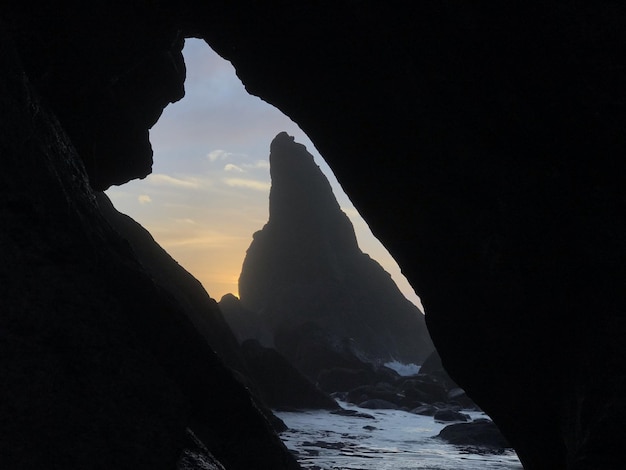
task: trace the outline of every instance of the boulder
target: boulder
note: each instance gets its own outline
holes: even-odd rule
[[[437,410],[433,416],[434,420],[440,422],[451,422],[455,421],[460,422],[465,422],[471,420],[470,416],[464,413],[459,412],[449,408]]]
[[[398,409],[398,406],[396,404],[383,399],[369,399],[358,404],[358,406],[361,408],[377,410],[394,409]]]
[[[355,410],[351,409],[344,409],[342,408],[338,410],[334,410],[329,413],[334,414],[335,414],[343,416],[354,417],[369,419],[376,419],[372,415],[365,413],[359,412]]]
[[[417,407],[409,411],[412,412],[410,413],[426,416],[434,416],[437,412],[439,409],[433,405],[425,404]]]
[[[510,449],[511,445],[502,435],[494,423],[489,420],[477,420],[470,423],[458,423],[449,425],[442,429],[437,437],[442,439],[451,444],[472,448],[485,448],[495,450],[501,450]]]
[[[443,402],[447,401],[447,394],[445,389],[435,378],[422,374],[420,375],[404,379],[400,379],[399,388],[401,390],[408,400],[427,402],[428,403]]]
[[[397,394],[394,389],[390,389],[386,387],[375,386],[371,385],[365,385],[356,388],[350,391],[347,396],[346,399],[349,403],[358,404],[371,399],[379,399],[394,403],[395,407],[399,407],[403,397]]]
[[[469,398],[464,390],[458,387],[448,390],[447,397],[447,401],[451,403],[456,403],[460,406],[465,409],[477,409],[477,407],[473,401]]]

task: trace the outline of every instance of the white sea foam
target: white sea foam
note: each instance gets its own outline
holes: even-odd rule
[[[513,450],[500,454],[474,454],[434,438],[445,425],[434,421],[432,417],[421,416],[397,410],[366,410],[341,402],[344,408],[357,410],[372,415],[373,419],[335,415],[326,411],[284,412],[276,413],[290,429],[280,435],[288,448],[295,452],[302,467],[306,469],[362,470],[523,470]],[[484,417],[483,413],[469,412],[475,418]]]
[[[402,363],[396,360],[385,363],[384,366],[385,366],[396,371],[399,375],[404,376],[409,376],[418,374],[421,366],[416,365],[411,363],[407,364]]]

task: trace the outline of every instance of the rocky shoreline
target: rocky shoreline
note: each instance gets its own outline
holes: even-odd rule
[[[434,468],[441,470],[457,470],[461,468],[469,470],[520,470],[521,466],[513,450],[505,446],[498,447],[473,441],[454,443],[445,441],[441,436],[456,425],[436,422],[432,418],[395,410],[363,410],[346,402],[340,402],[342,412],[315,411],[287,412],[277,412],[289,428],[280,435],[303,468],[319,470],[346,468],[364,470]],[[484,413],[469,411],[473,422],[479,423],[486,420]],[[498,444],[496,439],[492,444]]]

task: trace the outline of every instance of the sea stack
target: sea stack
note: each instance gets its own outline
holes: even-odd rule
[[[341,209],[326,178],[306,148],[282,131],[271,143],[270,170],[272,183],[269,200],[269,221],[262,229],[254,234],[253,241],[247,252],[239,281],[239,291],[242,305],[263,319],[273,334],[275,346],[310,376],[324,366],[337,366],[342,364],[324,364],[325,358],[332,363],[336,358],[353,356],[368,362],[379,363],[394,359],[405,362],[420,363],[434,350],[421,311],[404,297],[386,271],[359,248],[351,222]]]

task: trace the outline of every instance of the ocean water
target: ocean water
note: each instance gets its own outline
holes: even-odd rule
[[[408,364],[404,363],[395,360],[386,363],[383,365],[397,372],[401,376],[409,376],[418,374],[420,370],[421,366],[415,364],[409,363]]]
[[[327,411],[275,412],[290,429],[280,435],[289,449],[294,452],[303,468],[314,470],[414,470],[522,470],[521,465],[514,451],[507,451],[501,454],[481,454],[445,443],[435,437],[446,424],[435,422],[433,418],[396,410],[367,410],[342,402],[342,407],[373,415],[374,419],[334,415]],[[480,412],[469,412],[473,419],[487,417]]]

